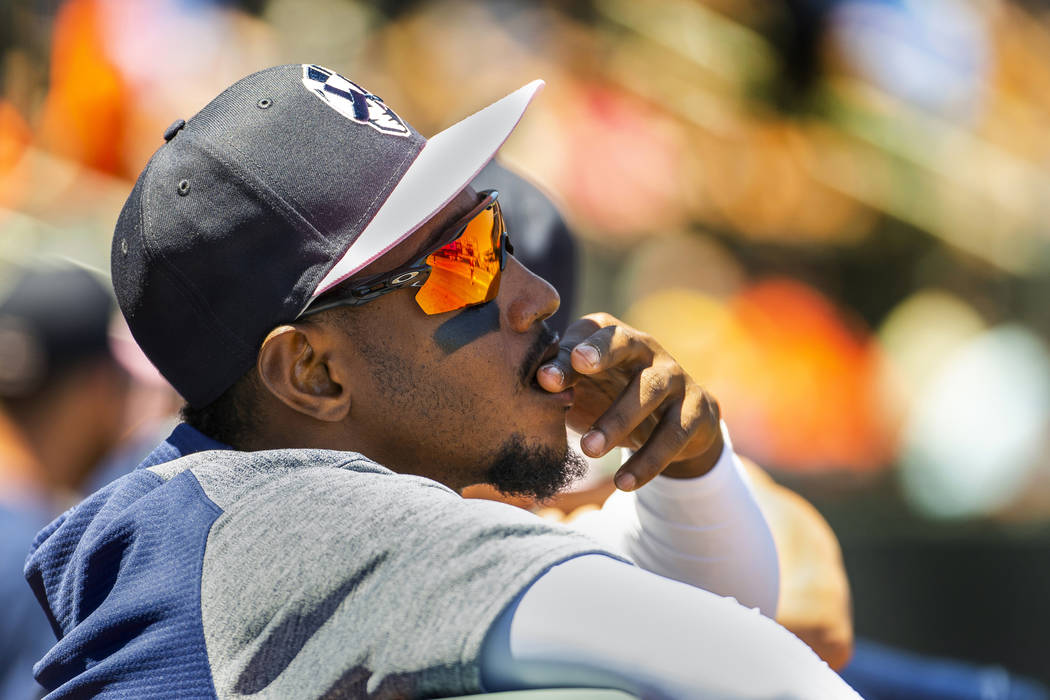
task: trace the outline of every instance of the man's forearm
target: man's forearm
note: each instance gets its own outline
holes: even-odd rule
[[[766,617],[725,598],[656,575],[600,555],[584,555],[555,566],[535,582],[492,626],[482,647],[482,682],[487,691],[548,687],[587,686],[619,688],[643,697],[666,699],[713,697],[730,699],[763,697],[855,700],[859,697],[799,639]]]
[[[733,452],[728,433],[723,424],[723,453],[713,468],[703,476],[691,479],[679,479],[660,476],[634,493],[613,493],[600,511],[589,513],[576,520],[574,525],[648,570],[722,595],[732,596],[747,607],[757,607],[769,617],[775,615],[778,592],[778,567],[776,550],[770,530],[749,487],[741,465]]]

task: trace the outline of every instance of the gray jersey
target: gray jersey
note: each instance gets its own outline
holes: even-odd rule
[[[583,553],[601,551],[591,540],[505,504],[465,499],[434,481],[392,472],[355,453],[308,450],[281,450],[264,452],[204,451],[138,471],[104,489],[43,532],[29,572],[35,587],[46,594],[63,638],[38,670],[48,686],[73,693],[86,690],[196,696],[199,688],[224,698],[253,694],[265,697],[427,697],[481,692],[479,654],[486,634],[496,617],[519,593],[552,565]],[[112,649],[106,642],[116,625],[142,627],[129,642]],[[75,592],[85,584],[99,588],[88,595]]]

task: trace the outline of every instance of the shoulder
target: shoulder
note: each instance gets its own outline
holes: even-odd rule
[[[252,452],[225,450],[201,452],[149,469],[166,480],[188,471],[198,483],[207,497],[226,512],[260,508],[264,510],[280,509],[286,519],[289,509],[302,502],[311,502],[316,516],[323,515],[325,504],[351,501],[362,504],[417,497],[427,499],[458,499],[457,494],[440,484],[420,477],[400,475],[358,453],[309,449],[284,449]]]
[[[356,454],[291,451],[282,453],[258,453],[247,459],[193,469],[206,491],[225,508],[209,534],[201,580],[201,615],[217,689],[267,687],[278,695],[336,687],[349,668],[369,668],[369,689],[404,680],[425,696],[437,689],[477,692],[477,653],[492,620],[523,588],[554,563],[597,547],[578,535],[504,504],[466,500],[442,485],[420,477],[396,474]],[[256,656],[268,658],[265,668],[245,661]],[[290,656],[288,648],[311,651]],[[288,663],[272,663],[278,656]]]
[[[579,539],[578,535],[561,526],[543,520],[526,511],[499,503],[465,499],[444,485],[423,477],[396,473],[358,453],[303,449],[254,452],[219,451],[199,453],[150,470],[170,479],[175,473],[190,472],[204,493],[223,513],[215,527],[213,538],[253,532],[253,539],[272,539],[274,544],[296,540],[301,548],[317,547],[321,542],[369,533],[402,549],[413,543],[423,547],[422,540],[446,539],[450,541],[479,536],[506,537],[516,533],[539,537]]]

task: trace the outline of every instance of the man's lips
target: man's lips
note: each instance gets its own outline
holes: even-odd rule
[[[538,335],[530,345],[521,362],[519,379],[522,386],[527,387],[531,384],[535,384],[537,370],[543,363],[548,361],[553,354],[557,354],[559,335],[543,322],[540,327]]]
[[[575,397],[575,391],[573,387],[570,387],[560,392],[552,393],[547,391],[541,387],[537,386],[537,390],[553,400],[563,405],[566,409],[571,407],[574,403]]]
[[[560,350],[559,342],[560,338],[556,333],[554,339],[543,353],[531,371],[534,376],[540,367],[547,362],[557,357]]]
[[[531,384],[535,388],[540,388],[538,382],[537,374],[540,367],[547,362],[556,357],[559,351],[559,344],[560,337],[558,333],[545,329],[546,332],[537,339],[537,343],[531,348],[526,359],[526,372],[523,378],[527,384]],[[545,348],[538,343],[550,338],[549,343]]]

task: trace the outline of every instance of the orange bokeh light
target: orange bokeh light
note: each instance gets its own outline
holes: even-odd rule
[[[10,208],[17,204],[27,184],[23,178],[17,177],[13,172],[32,140],[31,130],[17,110],[9,103],[0,98],[0,207]]]
[[[120,71],[107,56],[101,10],[97,0],[71,0],[62,6],[55,20],[51,64],[51,86],[44,108],[41,129],[41,143],[57,154],[98,170],[118,176],[131,177],[133,173],[122,172],[122,155],[127,119],[128,90]]]
[[[733,372],[734,396],[728,399],[727,411],[741,410],[750,426],[763,426],[761,431],[748,430],[737,439],[742,450],[772,465],[799,469],[816,468],[847,468],[866,471],[886,464],[893,454],[892,424],[880,395],[880,354],[869,333],[858,323],[850,323],[826,298],[797,280],[775,279],[758,283],[737,296],[731,303],[733,313],[751,347],[749,352],[740,354]]]

